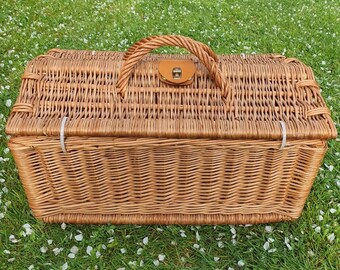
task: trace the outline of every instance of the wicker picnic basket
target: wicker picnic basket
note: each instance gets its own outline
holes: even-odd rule
[[[46,222],[141,224],[240,224],[274,222],[297,219],[300,215],[327,148],[327,140],[336,137],[336,130],[311,69],[296,59],[273,54],[263,55],[217,55],[206,45],[182,36],[151,36],[138,42],[125,53],[53,49],[29,62],[23,75],[20,93],[8,121],[6,129],[11,138],[9,143],[31,208],[36,217]],[[162,46],[176,46],[185,48],[192,54],[180,55],[149,54],[152,50]]]

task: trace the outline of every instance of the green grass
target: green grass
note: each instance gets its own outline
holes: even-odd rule
[[[339,128],[340,64],[339,60],[340,6],[339,1],[306,1],[302,0],[264,1],[257,0],[247,1],[154,1],[150,0],[128,1],[101,1],[87,0],[80,1],[6,0],[1,3],[0,16],[0,175],[0,256],[0,269],[61,269],[66,262],[69,269],[163,269],[264,269],[339,269],[339,240],[340,236],[339,221],[340,153],[339,141],[329,141],[329,149],[300,219],[294,222],[246,226],[159,226],[67,225],[64,231],[59,224],[45,224],[38,221],[32,216],[13,161],[7,147],[7,137],[4,132],[4,125],[18,92],[21,75],[28,60],[55,47],[72,49],[115,50],[123,51],[140,38],[156,34],[180,34],[192,37],[211,46],[218,53],[283,53],[287,56],[298,58],[313,68],[325,99]],[[74,258],[67,257],[73,245],[80,249]],[[29,224],[34,232],[25,236],[23,224]],[[158,52],[177,52],[174,48],[164,47]],[[156,266],[159,255],[165,255],[165,259]],[[84,236],[80,242],[74,238],[79,234]],[[14,244],[9,235],[14,235],[18,242]],[[94,250],[89,255],[86,251],[90,245]],[[63,248],[59,255],[55,255],[56,248]],[[269,241],[269,250],[264,250],[264,244]],[[265,226],[271,226],[272,232],[267,232]],[[237,265],[241,260],[245,266]]]

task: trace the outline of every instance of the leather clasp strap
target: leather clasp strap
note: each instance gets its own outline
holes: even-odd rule
[[[193,81],[194,75],[196,71],[196,67],[192,60],[170,60],[166,59],[168,60],[161,60],[159,63],[159,72],[160,80],[166,83],[174,85],[187,85],[192,83]]]

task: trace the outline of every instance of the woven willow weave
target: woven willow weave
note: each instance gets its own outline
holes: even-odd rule
[[[296,59],[275,55],[216,55],[208,46],[188,38],[170,35],[149,37],[138,42],[125,53],[54,49],[30,61],[23,75],[20,92],[6,127],[7,134],[12,135],[9,143],[31,208],[36,217],[47,222],[165,224],[239,224],[271,222],[295,219],[299,217],[327,148],[327,140],[336,137],[336,130],[311,69]],[[172,85],[160,80],[158,65],[164,59],[192,60],[197,68],[191,83],[186,85]],[[192,54],[184,55],[165,55],[149,54],[153,49],[168,45],[186,48]]]

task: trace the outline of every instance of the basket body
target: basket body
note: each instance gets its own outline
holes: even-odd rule
[[[216,224],[220,223],[237,224],[262,223],[295,219],[299,217],[325,152],[325,144],[319,141],[301,141],[290,143],[282,150],[278,149],[279,143],[263,141],[213,140],[156,139],[144,138],[135,139],[109,138],[69,138],[67,153],[63,153],[60,148],[59,138],[33,138],[23,137],[12,140],[10,144],[31,207],[35,216],[47,222],[98,223],[173,224]]]
[[[9,143],[31,208],[36,217],[46,222],[139,224],[241,224],[275,222],[295,219],[299,217],[327,148],[327,140],[336,137],[336,131],[328,110],[323,100],[311,69],[295,59],[275,55],[217,56],[204,45],[174,36],[155,41],[153,37],[142,42],[127,53],[60,50],[52,50],[46,55],[38,57],[29,63],[23,76],[21,90],[6,127],[6,132],[12,136]],[[192,60],[197,71],[183,85],[167,84],[166,78],[161,78],[156,67],[162,58]],[[201,60],[185,55],[152,55],[141,59],[149,50],[164,44],[185,46]],[[175,65],[175,72],[182,70]]]

